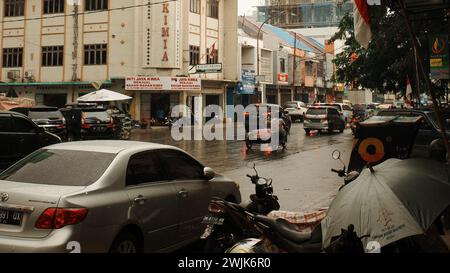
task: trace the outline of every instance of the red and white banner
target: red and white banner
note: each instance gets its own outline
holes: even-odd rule
[[[289,79],[289,78],[288,74],[287,74],[282,73],[278,74],[278,81],[282,83],[288,83]]]
[[[413,100],[413,94],[412,87],[408,76],[407,80],[406,97],[405,103],[407,108],[412,108]]]
[[[161,77],[133,76],[129,76],[131,77],[126,77],[125,90],[132,91],[148,91],[156,90],[179,91],[201,91],[201,78],[185,77]]]
[[[354,28],[356,41],[363,47],[367,49],[372,38],[372,34],[370,26],[370,21],[369,10],[367,0],[355,0],[354,11]]]

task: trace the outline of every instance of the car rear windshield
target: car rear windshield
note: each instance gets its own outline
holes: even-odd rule
[[[105,111],[107,110],[102,110],[104,111],[83,111],[83,116],[86,118],[96,118],[103,121],[108,120],[110,119],[110,115]]]
[[[327,113],[327,109],[325,108],[312,108],[308,109],[308,110],[306,114],[309,115],[326,115]]]
[[[116,154],[84,151],[62,150],[54,150],[42,149],[35,152],[8,169],[0,175],[0,180],[24,183],[52,185],[73,186],[87,186],[97,181],[103,174],[115,158]]]
[[[440,114],[442,114],[444,121],[444,125],[445,123],[446,130],[450,130],[450,113],[448,112],[443,112]],[[439,128],[439,122],[438,122],[436,114],[434,112],[429,114],[430,117],[437,127]]]
[[[286,108],[296,108],[299,106],[295,103],[288,103],[283,107]]]
[[[36,111],[30,110],[29,115],[30,118],[33,119],[62,119],[63,117],[62,113],[59,111]]]

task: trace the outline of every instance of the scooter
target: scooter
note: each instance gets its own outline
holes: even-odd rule
[[[239,242],[226,251],[229,253],[314,253],[327,252],[336,253],[349,252],[353,253],[357,249],[356,253],[364,253],[361,240],[366,236],[361,237],[357,237],[352,225],[338,237],[332,239],[332,244],[326,249],[322,249],[322,229],[321,224],[318,224],[311,233],[302,233],[297,225],[290,222],[282,218],[276,219],[246,211],[243,215],[248,226],[255,228],[254,234],[260,234],[259,239],[254,239],[247,238]],[[344,186],[353,181],[360,175],[356,172],[347,173],[345,163],[343,169],[339,170],[332,169],[332,171],[337,173],[341,177],[345,177],[346,184]],[[336,150],[332,155],[333,159],[342,161],[340,151]]]
[[[278,134],[274,134],[269,122],[267,128],[261,128],[248,132],[246,135],[245,143],[248,150],[252,149],[253,145],[258,144],[272,144],[272,137],[279,137],[279,145],[285,150],[287,146],[289,130],[286,124],[282,119],[278,119],[282,126],[279,126],[279,130]],[[278,149],[278,147],[271,147],[274,149]]]
[[[272,179],[260,177],[256,169],[256,166],[253,162],[253,169],[256,175],[246,175],[255,186],[255,193],[250,196],[250,202],[242,205],[215,198],[210,202],[208,209],[210,213],[204,217],[202,223],[206,225],[206,229],[201,237],[202,240],[205,240],[205,252],[210,253],[224,253],[224,251],[239,241],[246,238],[259,237],[259,233],[254,228],[248,220],[247,215],[252,214],[259,214],[266,215],[275,210],[279,210],[280,206],[277,196],[273,194]]]

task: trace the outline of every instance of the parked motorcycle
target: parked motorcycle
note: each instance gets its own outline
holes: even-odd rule
[[[358,178],[360,174],[360,173],[356,171],[348,172],[345,164],[342,160],[341,157],[341,153],[339,150],[335,150],[332,154],[332,158],[335,160],[339,160],[343,166],[343,168],[339,170],[333,169],[331,169],[332,172],[337,173],[339,177],[343,177],[344,179],[344,185],[338,190],[340,190],[346,185],[352,182]]]
[[[130,116],[129,116],[125,114],[120,114],[118,115],[114,115],[113,118],[115,122],[116,127],[115,128],[115,133],[116,139],[123,140],[129,140],[133,126],[133,121]]]
[[[252,194],[248,203],[241,205],[216,198],[211,201],[208,208],[210,214],[205,216],[202,223],[207,225],[201,239],[206,241],[205,246],[205,252],[210,253],[222,253],[240,240],[253,237],[259,237],[259,234],[248,220],[247,215],[259,214],[266,215],[272,211],[280,209],[277,196],[273,194],[272,179],[260,177],[256,169],[256,165],[253,163],[253,169],[256,175],[246,175],[255,186],[255,194]]]
[[[239,242],[227,250],[227,253],[317,253],[321,252],[342,253],[364,253],[361,240],[366,236],[360,237],[356,236],[353,226],[349,226],[348,230],[344,230],[340,237],[333,238],[331,246],[326,249],[322,248],[322,227],[319,223],[310,234],[301,232],[299,226],[282,218],[275,219],[247,211],[241,216],[248,227],[253,227],[253,234],[259,234],[259,237],[247,238]],[[359,172],[347,172],[345,164],[341,160],[341,152],[337,150],[332,153],[333,159],[341,161],[343,165],[343,169],[339,170],[331,169],[341,177],[345,177],[345,185],[353,181],[359,176]]]

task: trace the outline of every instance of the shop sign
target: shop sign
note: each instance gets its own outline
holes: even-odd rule
[[[248,94],[250,95],[255,93],[255,70],[250,69],[246,69],[242,69],[241,81],[238,85],[237,92],[240,94]]]
[[[437,35],[431,37],[430,42],[430,61],[431,79],[449,79],[449,60],[448,37],[443,35]]]
[[[201,91],[201,79],[197,78],[189,77],[153,77],[139,76],[135,77],[131,75],[130,77],[126,77],[125,90],[130,91],[150,91],[154,90],[181,91]]]
[[[199,73],[217,73],[222,71],[222,64],[220,63],[218,64],[204,64],[196,65],[196,72]]]
[[[288,83],[289,79],[288,74],[284,73],[280,73],[279,75],[278,73],[278,82],[283,83]]]

